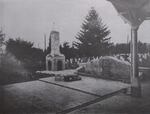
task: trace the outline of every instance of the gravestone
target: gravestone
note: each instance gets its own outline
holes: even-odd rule
[[[59,39],[60,41],[59,36],[59,32],[57,31],[51,31],[49,41],[51,43],[49,43],[51,47],[51,50],[50,55],[49,53],[46,57],[46,70],[53,71],[64,70],[65,68],[65,57],[64,55],[60,53],[60,46]]]

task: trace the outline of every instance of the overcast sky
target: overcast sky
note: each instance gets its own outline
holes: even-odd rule
[[[44,34],[46,34],[48,40],[50,32],[53,28],[53,23],[55,23],[55,27],[54,28],[60,32],[60,38],[61,42],[67,41],[71,42],[75,40],[75,36],[80,29],[80,27],[84,19],[91,7],[95,7],[103,21],[109,28],[111,30],[111,34],[110,36],[112,37],[111,41],[118,43],[123,42],[127,42],[127,36],[130,35],[130,29],[129,25],[124,23],[124,22],[118,15],[112,4],[105,0],[0,0],[0,27],[2,27],[4,32],[6,33],[7,38],[12,37],[10,38],[15,38],[20,37],[26,40],[31,41],[35,43],[35,46],[39,45],[42,49],[44,47],[43,44]],[[149,42],[150,44],[150,32],[149,34],[150,28],[150,21],[145,21],[141,26],[139,30],[139,40],[141,40],[144,42]]]

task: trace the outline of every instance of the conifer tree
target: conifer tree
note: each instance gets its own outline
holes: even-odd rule
[[[110,31],[106,25],[104,24],[103,24],[102,20],[99,16],[95,9],[92,7],[85,19],[83,23],[82,24],[80,32],[79,31],[76,37],[77,40],[74,44],[78,50],[81,57],[86,56],[88,57],[93,56],[99,56],[108,54],[110,43],[109,44],[110,36],[109,38]]]

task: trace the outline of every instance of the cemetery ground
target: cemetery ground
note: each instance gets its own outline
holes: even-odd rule
[[[7,85],[1,87],[1,101],[2,114],[52,114],[61,113],[59,114],[67,113],[68,109],[70,109],[73,107],[80,106],[73,111],[68,113],[73,114],[148,114],[148,112],[150,112],[149,106],[150,108],[150,97],[149,99],[150,93],[150,80],[148,79],[144,81],[142,81],[142,97],[140,98],[131,97],[130,95],[123,93],[112,94],[121,89],[129,87],[130,85],[120,82],[107,80],[99,79],[88,77],[82,77],[82,81],[66,82],[54,82],[54,79],[51,77],[47,78],[42,78],[38,80],[34,81],[13,84]],[[98,99],[102,96],[109,95],[110,93],[110,95],[107,99],[103,99],[98,101],[95,101]],[[86,105],[88,106],[79,108],[83,104],[88,102],[92,104],[90,105]],[[90,101],[94,101],[93,105],[92,102]]]

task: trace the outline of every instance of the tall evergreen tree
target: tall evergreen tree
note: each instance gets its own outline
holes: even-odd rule
[[[110,35],[110,30],[108,30],[108,27],[104,24],[103,24],[102,20],[99,16],[95,9],[92,7],[85,19],[83,23],[82,24],[80,32],[79,31],[76,37],[77,41],[73,43],[79,51],[79,55],[83,57],[84,56],[99,56],[108,54],[108,50],[110,45],[109,40],[110,40],[109,33]]]

